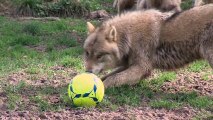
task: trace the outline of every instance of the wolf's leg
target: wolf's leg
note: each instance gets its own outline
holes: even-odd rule
[[[127,69],[119,73],[117,73],[111,76],[107,77],[105,81],[104,80],[104,84],[105,88],[116,86],[120,86],[126,84],[132,85],[137,83],[143,78],[149,75],[151,71],[152,70],[146,69],[145,69],[139,65],[134,65],[132,66],[131,66]]]
[[[213,21],[209,24],[208,24],[204,31],[201,35],[201,37],[200,37],[202,42],[200,47],[202,56],[207,60],[212,68],[213,70]]]
[[[102,77],[101,80],[103,81],[108,77],[120,72],[125,70],[126,69],[128,68],[124,66],[123,66],[121,67],[120,67],[116,69],[108,74]]]
[[[203,45],[203,48],[200,49],[203,49],[202,52],[204,59],[206,59],[209,63],[213,70],[213,42],[212,42],[210,43],[209,41],[209,45]],[[213,39],[211,40],[213,41]],[[211,43],[211,47],[210,45]]]
[[[212,47],[209,47],[203,46],[206,47],[203,52],[203,55],[204,57],[209,63],[213,70],[213,46]],[[213,43],[212,41],[212,46],[213,44]]]
[[[147,9],[147,7],[146,0],[137,0],[136,7],[137,10],[142,10]]]
[[[201,6],[203,4],[203,0],[194,0],[194,7]]]
[[[113,8],[117,8],[116,7],[118,4],[118,0],[114,0],[113,4]]]
[[[123,1],[117,0],[117,11],[120,16],[121,12],[121,7],[122,3],[121,2]]]

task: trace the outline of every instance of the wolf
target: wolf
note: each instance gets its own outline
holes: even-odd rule
[[[121,14],[123,11],[128,10],[144,10],[153,8],[158,9],[164,12],[174,10],[176,12],[182,11],[181,10],[181,6],[180,8],[181,0],[115,0],[113,4],[113,7],[118,9],[117,10],[118,14]]]
[[[153,8],[158,9],[164,12],[174,10],[176,12],[180,12],[181,10],[181,6],[180,8],[181,2],[181,0],[138,0],[137,2],[136,9],[138,10],[145,9],[149,9]]]
[[[108,69],[116,69],[102,78],[105,88],[116,86],[120,86],[125,84],[134,85],[144,78],[148,77],[153,69],[172,70],[180,68],[196,60],[203,59],[207,61],[213,69],[213,4],[204,5],[204,6],[196,7],[176,14],[163,13],[156,10],[136,11],[123,14],[119,16],[116,16],[104,22],[97,28],[89,22],[87,22],[88,36],[84,43],[84,58],[86,71],[97,74]]]
[[[137,2],[137,0],[114,0],[113,4],[113,8],[116,8],[118,13],[120,14],[122,12],[126,10],[133,9],[134,9],[135,6]]]
[[[194,7],[200,6],[206,4],[213,3],[213,0],[194,0]]]

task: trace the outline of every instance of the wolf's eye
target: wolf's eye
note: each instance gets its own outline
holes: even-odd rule
[[[89,52],[86,51],[85,54],[87,56],[89,56]]]
[[[99,55],[97,55],[97,59],[101,59],[103,55],[101,54]]]
[[[110,53],[106,53],[104,52],[99,54],[95,57],[100,60],[101,59],[105,56],[109,54]]]

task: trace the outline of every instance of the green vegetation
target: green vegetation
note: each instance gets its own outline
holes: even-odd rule
[[[113,11],[111,7],[112,5],[108,3],[112,3],[113,0],[101,1],[103,0],[92,0],[88,1],[82,0],[60,0],[56,2],[55,0],[12,0],[11,2],[15,5],[13,5],[16,9],[16,13],[14,14],[17,14],[21,16],[38,16],[42,17],[49,16],[68,17],[80,17],[88,15],[89,12],[92,11],[96,10],[105,9],[108,11]]]
[[[163,84],[161,82],[162,78],[160,77],[156,79],[146,80],[142,81],[141,83],[133,87],[128,86],[124,86],[119,88],[113,88],[107,89],[106,94],[107,96],[108,94],[108,100],[117,105],[126,105],[137,106],[145,102],[147,104],[154,108],[165,108],[170,109],[177,108],[181,107],[185,105],[189,105],[196,108],[209,109],[213,110],[213,99],[212,97],[204,96],[199,96],[196,92],[182,93],[181,92],[175,93],[166,93],[161,90],[159,86]],[[157,83],[156,80],[160,80]]]
[[[152,80],[151,83],[154,87],[154,88],[158,88],[162,86],[164,82],[169,81],[175,80],[176,76],[176,73],[174,72],[166,72],[159,74],[159,77],[155,79]]]
[[[150,102],[150,106],[154,108],[160,108],[173,109],[179,107],[180,103],[174,102],[175,101],[161,100],[154,100]]]
[[[58,21],[39,21],[35,20],[25,21],[20,21],[4,17],[0,17],[0,82],[0,88],[4,91],[0,91],[0,93],[4,93],[7,99],[6,104],[8,110],[22,110],[29,109],[29,103],[33,103],[38,111],[51,111],[60,110],[72,105],[67,95],[67,89],[68,81],[77,73],[84,71],[82,55],[83,53],[82,44],[86,37],[86,20],[82,19],[62,19]],[[212,112],[213,110],[213,97],[206,95],[200,95],[199,93],[191,91],[190,92],[186,91],[173,93],[161,89],[165,82],[175,82],[178,78],[178,72],[158,72],[156,76],[150,79],[143,80],[138,84],[134,86],[125,86],[107,89],[104,100],[97,107],[98,109],[103,110],[107,108],[114,110],[121,106],[148,106],[154,109],[164,108],[169,109],[177,109],[186,106],[190,106],[196,109],[200,109]],[[71,1],[67,0],[63,0],[58,3],[48,3],[46,7],[40,0],[24,0],[18,3],[18,0],[16,0],[16,4],[20,5],[20,14],[25,15],[42,16],[46,16],[57,13],[56,16],[75,16],[74,13],[78,15],[84,15],[87,11],[92,10],[105,9],[110,12],[113,12],[113,9],[103,5],[113,1],[114,0],[94,0],[86,1],[83,5],[73,4],[77,6],[69,6]],[[203,74],[202,79],[206,81],[211,81],[212,71],[208,70],[210,67],[206,61],[196,61],[184,70],[190,73],[199,73],[205,71],[209,71]],[[188,2],[182,6],[185,10],[192,2]],[[47,6],[51,8],[50,12],[45,10]],[[63,81],[58,86],[54,86],[59,81]],[[91,21],[96,24],[100,21]],[[207,115],[211,117],[207,117],[211,119],[213,115]],[[205,118],[205,116],[195,118]],[[76,9],[72,9],[72,7],[77,7]],[[86,7],[87,4],[91,4],[90,5]],[[11,81],[15,83],[10,84]],[[62,10],[62,12],[57,12]]]
[[[205,69],[205,68],[209,66],[210,65],[206,62],[204,61],[198,61],[194,62],[194,63],[190,65],[188,69],[190,70],[188,71],[195,72],[200,72]]]
[[[194,3],[194,0],[186,0],[182,2],[181,7],[184,11],[185,10],[192,8]]]
[[[90,10],[90,3],[86,1],[87,2],[83,1],[71,0],[61,0],[57,2],[52,1],[54,0],[46,1],[46,2],[42,0],[15,0],[13,2],[17,8],[16,7],[18,16],[19,15],[26,16],[55,16],[64,17],[73,16],[71,17],[79,16],[83,16],[87,14]]]
[[[43,65],[47,67],[50,65],[58,64],[62,66],[71,66],[74,64],[78,64],[78,68],[81,68],[80,63],[74,63],[77,61],[81,61],[82,57],[82,48],[77,40],[81,35],[87,33],[84,26],[86,21],[82,21],[73,19],[72,20],[68,19],[65,20],[48,22],[48,23],[36,21],[28,22],[20,22],[12,21],[8,19],[1,17],[0,20],[2,24],[1,25],[0,33],[1,31],[1,39],[0,44],[1,48],[0,57],[0,68],[1,74],[7,73],[13,71],[20,69],[26,68],[27,65],[29,69],[41,64],[45,64]],[[74,29],[79,32],[73,32],[73,36],[71,33]],[[69,62],[68,58],[72,58]],[[76,24],[69,25],[73,23]],[[15,28],[12,26],[16,26]]]

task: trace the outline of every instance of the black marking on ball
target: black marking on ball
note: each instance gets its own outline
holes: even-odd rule
[[[94,88],[94,92],[98,91],[97,90],[97,88],[95,84],[93,90]]]
[[[88,97],[91,92],[89,93],[87,93],[83,94],[83,97]]]
[[[74,93],[72,86],[70,86],[70,91]]]
[[[98,101],[98,99],[94,97],[91,98],[96,102]]]
[[[81,96],[81,94],[77,94],[76,93],[75,98],[80,98]]]

